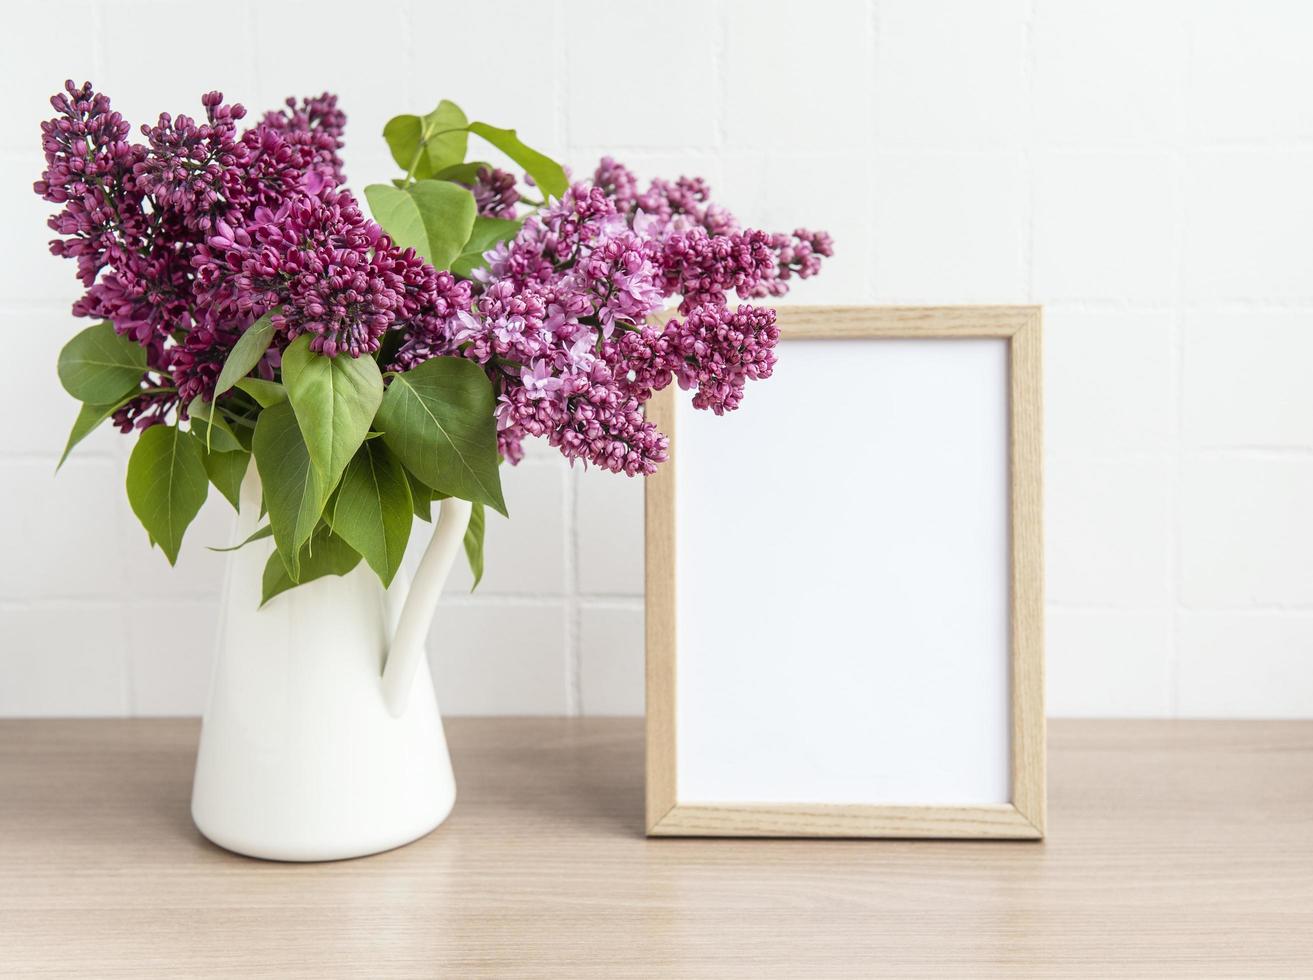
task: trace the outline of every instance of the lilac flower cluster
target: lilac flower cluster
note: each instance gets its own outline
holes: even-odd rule
[[[199,298],[222,317],[248,323],[268,312],[279,337],[288,342],[303,333],[312,333],[311,348],[330,357],[343,353],[356,357],[375,352],[389,329],[415,331],[469,308],[469,286],[423,262],[412,249],[398,250],[375,223],[365,218],[351,193],[327,187],[315,195],[305,194],[288,199],[276,212],[260,206],[243,227],[235,228],[221,221],[194,258]]]
[[[313,159],[311,166],[333,185],[341,185],[345,179],[338,151],[342,148],[346,116],[338,107],[336,96],[326,92],[317,97],[306,99],[299,103],[293,98],[286,99],[286,109],[267,112],[262,123],[266,129],[280,133],[289,144],[307,148]]]
[[[142,126],[146,146],[127,143],[129,127],[105,96],[71,83],[51,101],[60,116],[42,125],[47,168],[34,190],[64,208],[49,223],[62,237],[51,245],[53,253],[76,258],[87,293],[74,307],[75,315],[104,318],[148,350],[148,388],[159,389],[132,402],[115,416],[123,428],[158,423],[173,407],[181,410],[198,394],[209,397],[224,360],[245,327],[273,309],[278,338],[261,373],[271,377],[282,348],[300,333],[313,333],[312,347],[325,353],[356,356],[377,351],[383,333],[444,317],[469,304],[469,288],[396,247],[339,186],[343,171],[338,153],[345,117],[330,94],[295,103],[241,133],[237,126],[247,113],[215,92],[203,96],[204,120],[162,114],[154,126]]]
[[[476,202],[478,215],[506,220],[516,218],[516,208],[520,198],[514,175],[499,169],[480,166],[476,171],[474,182],[465,185],[471,190]]]
[[[521,458],[524,437],[544,437],[567,456],[630,475],[651,473],[666,457],[667,439],[643,418],[642,403],[673,381],[694,392],[693,405],[721,414],[739,406],[746,382],[771,376],[779,334],[773,310],[729,303],[730,292],[744,298],[783,294],[791,277],[812,277],[833,248],[827,234],[800,230],[789,236],[742,229],[732,214],[712,202],[702,180],[655,181],[642,193],[631,171],[607,157],[589,182],[576,183],[562,198],[527,219],[516,238],[489,251],[472,304],[427,335],[413,335],[399,351],[395,367],[405,368],[435,353],[455,352],[484,364],[498,387],[499,450],[512,462]],[[653,317],[679,295],[679,317],[659,326]]]
[[[719,414],[739,407],[746,382],[771,376],[779,334],[773,310],[729,301],[783,295],[792,279],[812,277],[833,249],[828,234],[800,229],[788,236],[743,228],[698,179],[654,180],[643,190],[633,172],[608,158],[561,197],[526,216],[516,236],[490,250],[472,281],[435,269],[409,249],[399,249],[344,188],[340,157],[345,117],[331,94],[288,104],[242,131],[246,111],[213,91],[202,98],[203,118],[164,115],[141,130],[146,144],[128,142],[129,126],[102,95],[71,82],[51,101],[59,115],[41,126],[47,167],[34,190],[61,208],[49,222],[58,235],[51,252],[74,259],[86,294],[73,306],[75,315],[107,319],[148,351],[142,392],[113,416],[124,431],[158,423],[199,396],[210,398],[225,360],[247,326],[267,313],[276,338],[256,373],[274,379],[284,347],[303,333],[324,356],[377,356],[398,371],[437,356],[461,356],[481,363],[495,386],[500,451],[512,462],[520,460],[525,437],[543,437],[566,456],[630,475],[651,473],[667,456],[668,440],[644,418],[643,403],[673,381],[693,392],[693,405]],[[521,197],[512,173],[480,166],[468,184],[482,216],[516,220]],[[673,305],[678,313],[663,323],[657,314]]]

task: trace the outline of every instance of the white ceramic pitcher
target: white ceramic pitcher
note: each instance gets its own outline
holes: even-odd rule
[[[442,501],[433,535],[412,585],[400,571],[387,591],[364,562],[346,576],[326,576],[277,595],[260,609],[262,574],[274,544],[266,537],[229,554],[212,684],[204,717],[193,790],[192,816],[201,833],[224,848],[254,857],[292,861],[320,861],[360,856],[400,846],[427,834],[445,820],[455,800],[455,784],[425,652],[425,641],[436,605],[469,521],[470,503],[452,499]],[[243,481],[234,544],[245,540],[258,527],[261,487],[254,464]]]

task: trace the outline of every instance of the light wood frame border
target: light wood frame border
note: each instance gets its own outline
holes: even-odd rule
[[[671,438],[671,459],[646,480],[646,818],[648,836],[971,838],[1042,839],[1046,820],[1043,650],[1041,312],[1038,306],[887,307],[780,307],[778,320],[784,339],[917,338],[1004,338],[1009,342],[1011,551],[1011,800],[1010,804],[910,806],[833,804],[679,804],[676,794],[676,580],[675,485],[676,448],[674,385],[655,396],[647,404],[647,417]]]

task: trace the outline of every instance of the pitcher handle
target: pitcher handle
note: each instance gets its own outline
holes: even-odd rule
[[[471,502],[447,497],[441,501],[433,534],[419,565],[404,603],[388,652],[381,679],[383,698],[392,717],[402,716],[408,702],[412,682],[420,660],[425,656],[425,642],[439,600],[455,558],[462,544],[472,511]]]

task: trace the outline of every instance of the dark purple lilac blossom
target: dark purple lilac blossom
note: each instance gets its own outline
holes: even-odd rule
[[[567,457],[630,475],[651,473],[667,456],[668,440],[644,418],[643,402],[673,382],[693,392],[693,406],[719,414],[739,407],[747,382],[771,376],[779,334],[773,310],[729,301],[783,295],[792,279],[814,276],[833,249],[828,234],[800,229],[788,236],[743,228],[731,213],[713,202],[702,179],[654,180],[643,190],[632,172],[609,158],[557,200],[527,215],[516,237],[490,250],[472,281],[435,269],[409,249],[399,249],[344,188],[340,156],[345,117],[330,94],[295,102],[239,132],[246,111],[213,91],[202,98],[204,120],[166,115],[142,131],[146,145],[128,143],[129,126],[102,95],[71,83],[51,101],[59,115],[42,126],[47,167],[34,190],[62,208],[49,222],[58,235],[51,252],[75,259],[86,293],[74,306],[75,315],[107,319],[149,352],[141,393],[113,415],[124,431],[164,421],[198,396],[211,399],[221,367],[244,330],[268,313],[276,339],[256,372],[273,379],[284,347],[303,332],[324,356],[382,356],[392,370],[406,370],[434,356],[462,356],[482,365],[496,388],[499,450],[512,463],[522,458],[525,437],[543,437]],[[515,219],[521,199],[512,174],[484,167],[470,186],[481,216]],[[663,324],[654,315],[674,305],[679,314]]]
[[[288,144],[309,149],[313,161],[308,166],[320,173],[332,185],[342,185],[345,181],[342,162],[338,153],[344,144],[343,137],[347,115],[338,108],[336,96],[326,92],[317,97],[303,99],[299,104],[294,98],[286,99],[286,109],[270,111],[264,115],[263,124],[266,129],[280,133]]]
[[[480,166],[475,173],[475,181],[471,184],[465,184],[471,191],[476,201],[477,213],[482,216],[507,220],[515,218],[520,197],[513,174],[499,169]]]

